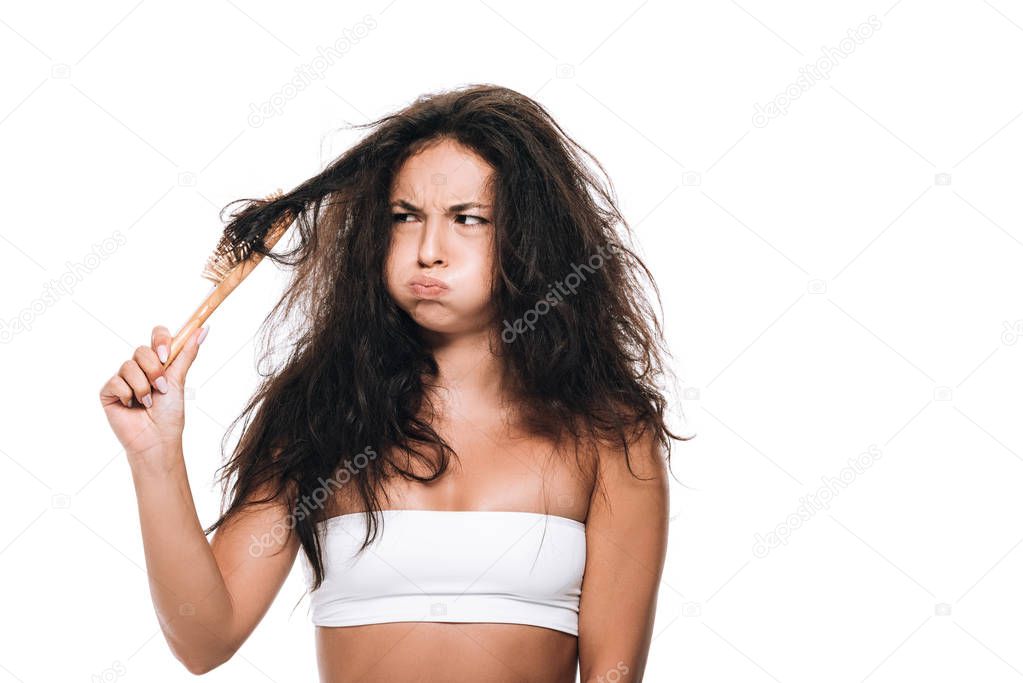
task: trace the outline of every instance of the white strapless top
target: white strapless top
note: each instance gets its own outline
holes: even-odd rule
[[[311,594],[312,622],[318,626],[346,626],[393,622],[491,622],[535,625],[578,635],[578,615],[586,553],[585,524],[567,517],[516,511],[397,510],[381,510],[383,524],[378,526],[376,539],[356,558],[355,554],[364,540],[365,512],[338,515],[319,522],[318,529],[324,527],[324,582]],[[303,554],[307,583],[312,587],[312,567]]]

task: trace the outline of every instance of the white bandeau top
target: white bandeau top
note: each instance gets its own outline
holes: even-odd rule
[[[393,622],[488,622],[536,625],[578,636],[578,615],[586,553],[585,524],[566,517],[519,511],[460,511],[396,509],[379,511],[382,519],[373,542],[356,558],[355,554],[365,538],[365,512],[345,514],[319,521],[318,528],[324,527],[324,582],[311,594],[312,622],[318,626],[346,626]],[[312,567],[303,554],[307,583],[312,584]]]

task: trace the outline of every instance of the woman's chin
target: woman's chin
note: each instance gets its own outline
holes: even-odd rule
[[[423,300],[418,299],[411,301],[401,301],[401,307],[407,314],[421,329],[424,333],[447,336],[471,334],[486,328],[485,321],[488,315],[483,310],[470,312],[463,310],[454,310],[449,302],[442,302],[435,300]]]
[[[416,307],[410,314],[411,319],[425,332],[437,334],[451,334],[457,332],[461,326],[459,320],[448,311],[439,306],[435,305],[430,308],[436,309],[431,311],[424,310],[423,307]]]

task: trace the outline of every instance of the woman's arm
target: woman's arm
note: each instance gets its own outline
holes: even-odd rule
[[[583,683],[602,683],[609,681],[640,682],[643,678],[654,625],[657,595],[667,549],[669,500],[666,462],[656,441],[646,434],[630,446],[629,455],[633,470],[642,480],[630,473],[623,452],[602,450],[599,457],[598,482],[592,495],[586,526],[587,553],[579,615],[579,650],[581,679]]]
[[[194,674],[202,674],[229,660],[247,638],[268,609],[292,567],[300,543],[294,535],[286,546],[281,544],[289,517],[281,507],[272,503],[246,509],[216,531],[209,542],[198,519],[187,476],[182,450],[177,446],[174,453],[147,461],[162,465],[133,462],[132,467],[152,599],[163,633],[174,655]],[[255,539],[271,540],[269,544],[254,542]]]

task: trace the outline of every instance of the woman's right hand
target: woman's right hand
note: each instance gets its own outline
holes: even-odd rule
[[[100,400],[110,425],[129,458],[155,457],[169,448],[180,448],[184,424],[184,390],[186,374],[197,354],[198,347],[209,327],[197,329],[169,366],[162,367],[171,346],[172,336],[166,327],[158,326],[153,329],[150,346],[139,346],[135,352],[103,386],[100,391]]]

